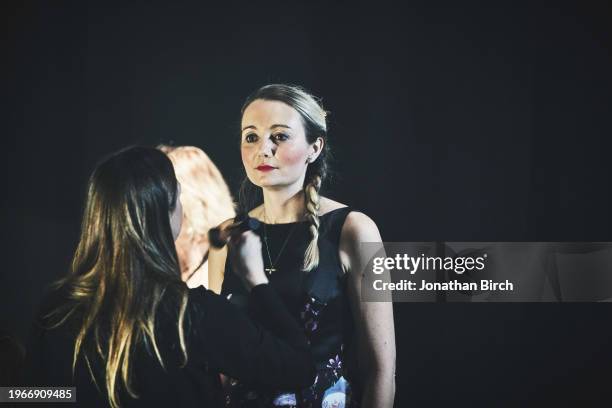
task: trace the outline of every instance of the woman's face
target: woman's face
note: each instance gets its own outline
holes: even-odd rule
[[[281,188],[297,184],[302,187],[308,162],[314,161],[320,152],[324,140],[320,139],[311,145],[307,142],[304,128],[300,114],[293,108],[283,102],[263,100],[254,100],[246,109],[242,117],[241,128],[241,153],[242,161],[249,179],[252,183],[260,187]]]
[[[180,183],[177,182],[177,193],[176,204],[174,210],[170,212],[170,224],[173,237],[173,240],[177,241],[176,240],[180,233],[182,224],[183,213],[182,204],[180,199],[181,193],[181,188]]]

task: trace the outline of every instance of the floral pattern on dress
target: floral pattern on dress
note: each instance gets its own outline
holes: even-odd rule
[[[309,296],[308,300],[305,304],[300,314],[301,320],[307,337],[310,344],[310,338],[313,332],[317,330],[319,324],[318,321],[321,311],[325,308],[326,304],[316,299],[315,297]]]

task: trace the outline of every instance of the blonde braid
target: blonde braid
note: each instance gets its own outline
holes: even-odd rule
[[[306,250],[305,254],[303,270],[306,271],[310,271],[318,266],[319,262],[319,255],[318,242],[320,221],[318,214],[320,203],[319,191],[321,186],[322,177],[316,174],[304,189],[306,201],[306,216],[310,224],[310,228],[309,228],[312,238]]]

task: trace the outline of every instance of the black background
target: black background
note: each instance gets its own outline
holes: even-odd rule
[[[540,5],[515,3],[413,2],[391,5],[380,2],[232,2],[197,3],[18,1],[2,5],[3,58],[2,185],[3,264],[0,277],[0,316],[2,327],[23,340],[44,285],[64,274],[76,242],[86,178],[100,157],[128,144],[169,142],[202,147],[222,171],[234,192],[242,175],[238,144],[239,109],[245,97],[259,86],[273,82],[298,83],[322,98],[330,117],[330,143],[334,151],[337,176],[326,195],[364,211],[377,222],[385,241],[468,240],[612,241],[609,142],[612,131],[612,15],[605,1]],[[450,404],[484,406],[610,403],[612,310],[608,304],[395,304],[398,357],[396,407]]]

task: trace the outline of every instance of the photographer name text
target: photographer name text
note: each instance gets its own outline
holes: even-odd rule
[[[424,280],[417,282],[410,280],[402,280],[398,282],[385,282],[382,280],[373,280],[373,286],[374,290],[381,291],[514,291],[514,284],[508,280],[501,282],[496,282],[492,280],[483,280],[479,282],[460,282],[456,280],[444,282],[431,282]]]

